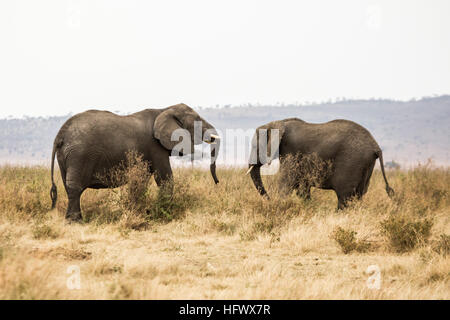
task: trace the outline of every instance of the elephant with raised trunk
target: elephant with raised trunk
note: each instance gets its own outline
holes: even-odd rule
[[[319,160],[330,163],[331,170],[320,184],[313,186],[325,189],[331,189],[335,191],[338,199],[338,209],[343,209],[347,204],[348,200],[354,197],[361,198],[367,191],[371,175],[377,158],[379,159],[387,193],[391,197],[394,193],[387,180],[385,174],[381,149],[369,131],[357,123],[346,120],[336,120],[318,124],[308,123],[297,118],[291,118],[283,120],[271,122],[258,128],[253,138],[248,170],[255,186],[261,195],[267,196],[261,177],[261,166],[272,161],[279,154],[280,170],[286,165],[285,160],[288,155],[316,155]],[[311,185],[301,186],[297,185],[293,188],[303,188],[302,192],[296,193],[309,199]]]
[[[194,144],[200,144],[204,141],[211,144],[211,160],[210,171],[215,183],[218,183],[215,163],[218,153],[220,140],[215,128],[186,104],[178,104],[164,109],[148,109],[126,116],[122,116],[106,111],[90,110],[76,115],[67,120],[60,129],[55,139],[53,147],[51,169],[52,186],[51,190],[52,208],[54,208],[57,200],[57,192],[53,177],[54,173],[54,160],[56,155],[65,189],[68,197],[67,219],[76,221],[81,219],[80,196],[87,187],[96,189],[118,187],[106,182],[100,177],[112,169],[123,164],[126,159],[128,152],[135,152],[141,155],[143,160],[149,163],[149,172],[153,174],[158,187],[172,180],[172,171],[169,160],[170,155],[189,154],[194,153]],[[180,135],[174,134],[178,129],[183,129],[190,134],[189,148],[181,148],[179,139]],[[201,130],[194,130],[195,126],[199,126]]]

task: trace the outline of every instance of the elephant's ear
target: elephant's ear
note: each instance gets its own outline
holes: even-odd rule
[[[171,150],[180,142],[171,140],[172,134],[175,130],[179,129],[183,129],[181,122],[177,119],[175,110],[171,109],[168,109],[156,117],[154,124],[153,133],[154,137],[160,141],[160,142],[166,149]]]
[[[285,132],[286,128],[284,121],[273,121],[261,127],[261,129],[267,129],[267,157],[269,157],[269,163],[278,155],[279,147],[282,138]],[[273,146],[273,151],[272,149]]]

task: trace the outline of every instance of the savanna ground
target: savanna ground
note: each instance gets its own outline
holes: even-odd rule
[[[124,174],[130,182],[127,186],[111,190],[87,190],[82,197],[83,223],[67,224],[64,218],[67,199],[58,171],[55,175],[59,194],[56,210],[50,210],[50,173],[47,167],[22,167],[4,166],[0,168],[0,299],[450,299],[450,170],[427,165],[406,171],[388,171],[388,179],[396,194],[392,200],[387,196],[381,174],[378,170],[374,171],[368,192],[362,201],[354,201],[344,211],[336,211],[337,201],[334,192],[314,189],[311,200],[303,200],[293,195],[282,197],[276,187],[277,175],[262,177],[272,200],[265,200],[258,195],[245,169],[218,168],[219,184],[215,186],[208,171],[185,168],[175,169],[174,197],[159,194],[153,178],[147,184],[141,163],[136,164]],[[79,290],[75,278],[78,269],[80,273]],[[367,268],[380,271],[368,275]],[[379,276],[379,290],[374,281]]]

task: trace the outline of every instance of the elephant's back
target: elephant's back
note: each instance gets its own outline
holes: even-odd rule
[[[140,119],[132,116],[120,116],[107,111],[90,110],[71,117],[61,128],[54,142],[66,157],[90,158],[103,159],[109,163],[113,164],[124,159],[124,156],[128,150],[135,150],[141,153],[145,153],[146,149],[141,151],[144,139],[148,136],[145,123]]]
[[[57,136],[60,140],[71,141],[75,141],[80,139],[84,139],[92,137],[99,141],[122,135],[129,135],[131,131],[139,129],[139,121],[135,121],[132,117],[126,116],[121,116],[108,111],[94,110],[89,110],[73,116],[66,121],[61,128]]]
[[[375,152],[381,149],[375,139],[369,131],[361,125],[355,122],[348,120],[340,119],[336,119],[323,124],[323,126],[326,126],[328,132],[332,132],[341,137],[342,144],[349,148],[357,150],[360,152],[365,151],[369,153]]]
[[[324,123],[318,123],[296,122],[292,129],[291,137],[294,136],[293,142],[298,146],[300,152],[306,153],[317,152],[323,159],[333,159],[341,155],[347,156],[351,154],[363,155],[370,159],[379,148],[378,144],[368,130],[353,121],[339,119]]]

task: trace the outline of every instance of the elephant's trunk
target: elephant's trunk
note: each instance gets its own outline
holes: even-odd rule
[[[216,160],[218,153],[220,144],[220,140],[216,139],[217,142],[215,144],[211,144],[211,158],[210,171],[212,176],[215,183],[216,184],[220,183],[216,175]]]
[[[262,196],[267,195],[267,193],[265,189],[261,178],[261,174],[260,171],[261,165],[255,164],[257,165],[250,165],[252,164],[249,165],[251,177],[253,182],[255,186],[258,191]]]
[[[250,173],[253,182],[256,188],[261,195],[268,197],[267,193],[262,182],[260,169],[263,164],[261,160],[266,160],[264,156],[263,159],[258,157],[259,151],[258,153],[259,138],[256,132],[252,140],[252,147],[249,160],[249,169],[246,174]]]
[[[216,161],[218,154],[220,146],[220,138],[217,132],[213,126],[206,122],[206,123],[203,135],[204,135],[204,141],[210,144],[211,152],[211,158],[210,171],[215,184],[219,184],[219,181],[216,174]]]

